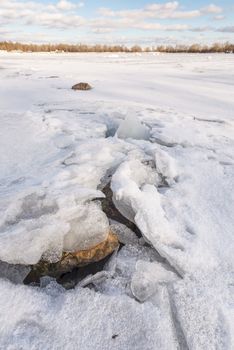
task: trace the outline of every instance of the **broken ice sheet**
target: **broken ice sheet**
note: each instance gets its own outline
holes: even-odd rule
[[[136,299],[137,299],[141,302],[145,301],[151,297],[156,293],[159,284],[166,284],[171,283],[178,280],[178,276],[173,272],[168,270],[161,264],[157,262],[150,262],[139,260],[136,264],[136,270],[132,278],[131,284],[131,288],[132,292]]]

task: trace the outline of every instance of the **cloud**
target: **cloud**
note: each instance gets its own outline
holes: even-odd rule
[[[86,20],[72,11],[76,10],[84,5],[84,3],[77,3],[75,4],[66,0],[61,0],[54,4],[50,4],[46,5],[40,2],[33,2],[31,1],[23,2],[15,0],[10,1],[6,0],[0,0],[0,21],[6,24],[17,23],[22,23],[26,25],[35,25],[48,27],[53,28],[66,28],[79,27],[85,24]]]
[[[63,10],[67,11],[82,7],[84,6],[84,3],[83,2],[76,4],[73,3],[69,1],[65,0],[60,0],[56,5],[56,6],[59,10]]]
[[[224,10],[220,7],[213,4],[211,4],[207,6],[203,8],[202,7],[202,12],[206,14],[216,14],[224,12],[222,11]]]
[[[234,26],[225,26],[227,27],[222,27],[217,29],[218,32],[230,33],[234,33]]]
[[[204,32],[213,31],[214,29],[213,27],[206,25],[208,26],[194,27],[190,28],[189,31],[194,32]]]
[[[179,2],[174,1],[172,2],[168,2],[163,4],[155,3],[145,6],[144,8],[127,10],[114,11],[108,8],[99,8],[98,14],[104,17],[122,18],[141,19],[188,19],[203,16],[209,14],[214,14],[223,12],[222,8],[212,4],[209,5],[200,9],[190,10],[191,11],[181,10],[180,7]]]
[[[216,20],[224,20],[226,17],[223,15],[216,15],[218,16],[214,16],[213,19]]]
[[[61,10],[68,10],[68,11],[76,8],[76,5],[75,4],[70,2],[66,0],[61,0],[57,3],[56,7]]]

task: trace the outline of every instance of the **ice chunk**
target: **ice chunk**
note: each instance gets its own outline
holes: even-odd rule
[[[41,225],[40,219],[37,219],[36,222],[27,221],[13,226],[0,234],[0,260],[13,264],[34,264],[38,262],[44,253],[45,253],[48,258],[51,262],[57,261],[62,253],[63,243],[63,236],[69,229],[69,224],[66,224],[60,221],[56,222],[51,219],[50,223],[43,222],[43,226],[39,226]]]
[[[135,222],[147,240],[151,242],[156,248],[158,242],[166,244],[174,244],[178,237],[167,219],[161,203],[162,196],[153,185],[147,184],[147,179],[144,172],[145,166],[136,160],[134,161],[127,161],[121,164],[115,173],[112,178],[111,186],[116,206],[121,212],[125,216]]]
[[[137,245],[139,240],[139,239],[133,231],[129,228],[123,224],[120,223],[116,221],[112,221],[110,227],[112,232],[116,234],[118,237],[119,242],[125,245],[131,244],[133,245]]]
[[[174,181],[174,179],[177,175],[177,171],[175,163],[175,160],[167,153],[161,149],[158,149],[155,155],[155,161],[157,170],[160,175],[165,178],[169,185],[173,183]]]
[[[136,264],[136,270],[132,278],[131,285],[131,289],[133,294],[138,300],[142,302],[148,299],[156,293],[159,284],[165,284],[173,282],[179,278],[174,273],[165,269],[161,263],[155,262],[150,262],[138,260]]]
[[[141,191],[138,189],[147,183],[153,183],[156,179],[155,175],[157,174],[152,171],[152,169],[146,166],[136,159],[132,159],[132,160],[122,163],[115,173],[112,178],[111,184],[111,188],[113,192],[113,201],[116,207],[120,212],[124,216],[130,221],[135,222],[135,216],[136,212],[131,203],[133,197],[140,194]]]
[[[137,116],[130,115],[125,116],[127,117],[120,123],[120,124],[116,134],[119,138],[124,139],[130,138],[134,139],[143,140],[148,140],[150,135],[149,128],[144,125],[138,120]]]
[[[97,203],[93,202],[78,206],[77,216],[70,223],[71,228],[64,238],[64,250],[69,251],[84,250],[96,245],[103,241],[107,238],[109,230],[109,222],[107,217],[100,207]]]
[[[101,282],[106,280],[107,278],[111,277],[111,273],[110,273],[107,271],[100,271],[93,275],[89,275],[87,276],[82,280],[78,283],[79,288],[80,287],[85,287],[90,284],[95,283],[101,283]]]

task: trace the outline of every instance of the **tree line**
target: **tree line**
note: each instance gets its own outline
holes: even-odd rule
[[[3,41],[5,42],[0,42],[0,50],[9,51],[32,52],[67,52],[74,53],[81,52],[79,53],[92,52],[125,52],[129,53],[151,52],[174,53],[234,53],[234,45],[228,42],[224,43],[215,43],[211,45],[192,44],[190,45],[162,45],[150,47],[143,47],[136,45],[129,47],[122,45],[91,45],[79,44],[75,45],[65,44],[26,44],[15,42]]]

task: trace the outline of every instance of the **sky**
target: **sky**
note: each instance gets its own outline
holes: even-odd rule
[[[123,0],[42,0],[37,1],[31,0],[0,0],[0,41],[17,41],[31,43],[64,43],[113,44],[150,46],[163,44],[170,45],[194,43],[209,44],[216,42],[234,42],[234,2],[230,0],[216,1],[203,0],[191,1],[187,0],[173,1]]]

